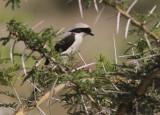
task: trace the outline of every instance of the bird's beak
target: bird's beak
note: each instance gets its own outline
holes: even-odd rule
[[[87,34],[89,34],[89,35],[93,36],[95,35],[91,32]]]

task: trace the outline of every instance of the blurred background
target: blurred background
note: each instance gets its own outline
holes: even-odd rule
[[[117,49],[117,56],[123,55],[127,47],[127,41],[133,41],[136,39],[135,36],[129,36],[127,40],[124,39],[124,35],[126,23],[127,20],[121,16],[120,26],[120,30],[119,34],[116,34],[116,12],[112,7],[106,6],[98,21],[94,26],[94,22],[98,14],[95,10],[93,3],[89,9],[86,8],[86,4],[82,4],[83,8],[84,18],[82,19],[79,12],[78,1],[76,0],[71,1],[63,0],[22,0],[20,8],[13,10],[9,7],[5,8],[5,1],[0,1],[0,37],[3,37],[7,35],[6,28],[6,23],[13,19],[13,18],[19,21],[24,22],[31,28],[41,21],[44,22],[34,29],[36,32],[40,32],[44,28],[52,27],[57,30],[63,28],[65,32],[69,28],[76,23],[81,22],[88,24],[92,29],[92,30],[95,35],[94,37],[90,36],[86,36],[80,48],[79,47],[80,52],[84,59],[87,63],[94,62],[96,57],[98,57],[101,53],[105,54],[107,58],[113,62],[114,60],[114,52],[113,41],[112,37],[115,32],[116,45]],[[137,4],[133,7],[132,11],[139,13],[146,14],[156,5],[157,5],[155,12],[160,15],[160,0],[138,0]],[[27,98],[33,90],[31,86],[27,84],[23,84],[20,88],[18,83],[16,88],[18,93],[20,97]],[[62,104],[53,104],[53,108],[52,115],[66,115],[66,109],[62,109]],[[0,53],[1,57],[9,57],[9,52],[11,43],[4,47],[0,46]],[[12,110],[0,108],[0,115],[8,115],[13,114]],[[13,102],[13,100],[3,95],[0,95],[0,103],[7,102]],[[22,52],[24,49],[24,44],[20,43],[15,47],[15,52]],[[33,111],[31,111],[29,115],[39,115],[38,109]],[[47,113],[48,109],[46,105],[47,104],[43,104],[41,108]],[[9,90],[11,89],[6,87],[0,86],[2,90]],[[135,0],[127,0],[129,5]],[[104,5],[98,5],[100,11]],[[126,60],[118,58],[120,63]],[[149,25],[153,24],[152,22],[147,24]],[[132,27],[130,25],[130,30]],[[76,55],[77,59],[79,57]],[[15,59],[19,60],[18,58]]]

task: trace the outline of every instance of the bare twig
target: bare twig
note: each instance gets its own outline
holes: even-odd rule
[[[78,0],[79,7],[81,18],[85,17],[83,15],[82,5],[81,0]]]
[[[14,40],[11,46],[10,51],[10,57],[13,64],[14,62],[14,57],[13,52],[14,54],[14,49],[16,42],[16,40]]]
[[[129,28],[130,23],[131,19],[130,17],[127,22],[125,33],[125,39],[127,39]]]
[[[121,13],[119,11],[117,14],[117,27],[116,31],[117,29],[117,35],[119,32],[120,21],[120,17]]]
[[[103,1],[103,3],[106,5],[108,5],[116,9],[118,11],[116,12],[121,12],[121,16],[122,15],[128,19],[131,19],[132,24],[140,28],[145,32],[146,32],[147,35],[156,40],[159,40],[160,38],[152,32],[141,23],[136,20],[133,18],[131,18],[131,15],[130,15],[126,12],[121,9],[116,5],[108,2],[104,0]]]
[[[130,11],[137,2],[139,0],[135,0],[130,6],[126,12],[129,13]]]

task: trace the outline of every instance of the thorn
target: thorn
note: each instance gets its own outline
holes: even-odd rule
[[[135,0],[130,6],[127,11],[128,14],[130,11],[136,3],[138,0]]]
[[[43,20],[41,21],[31,28],[34,29],[43,23],[44,23],[45,20]]]
[[[27,74],[25,67],[25,63],[24,58],[25,52],[27,48],[28,47],[26,47],[23,52],[21,58],[22,62],[22,66],[24,71],[25,77]]]
[[[118,63],[117,58],[116,46],[114,34],[113,32],[113,40],[114,48],[115,60],[116,65]]]
[[[95,62],[92,63],[78,67],[78,68],[72,70],[71,72],[76,72],[74,71],[78,70],[88,67],[92,65],[95,65],[97,63]]]
[[[150,11],[149,14],[150,15],[153,13],[157,6],[156,4]]]
[[[39,111],[44,115],[46,115],[42,109],[40,107],[36,106]]]
[[[96,12],[98,13],[99,12],[98,7],[96,1],[97,0],[93,0],[93,1],[95,8]]]
[[[21,101],[15,88],[13,86],[13,89],[19,102],[20,104],[21,106],[22,104],[22,102]]]
[[[84,64],[85,65],[87,65],[83,58],[78,50],[77,51],[77,52],[79,56]]]
[[[127,22],[125,34],[125,39],[127,39],[129,28],[130,23],[131,19],[130,17]]]
[[[65,27],[62,28],[55,34],[58,35],[63,31]]]
[[[11,46],[10,51],[10,57],[13,64],[14,62],[14,57],[13,52],[14,54],[14,49],[16,42],[16,40],[14,40]]]
[[[83,17],[84,19],[83,13],[81,0],[78,0],[80,13],[82,19]]]
[[[97,23],[101,15],[104,10],[105,6],[103,6],[96,18],[93,24],[94,25]]]
[[[120,16],[121,14],[122,13],[118,12],[117,17],[117,35],[119,33],[119,29],[120,21]]]
[[[147,35],[148,34],[144,33],[144,38],[145,38],[147,43],[150,50],[152,50],[152,48],[149,40],[148,39]]]

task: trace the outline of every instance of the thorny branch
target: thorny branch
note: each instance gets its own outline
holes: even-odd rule
[[[139,22],[133,18],[132,18],[130,14],[129,14],[125,11],[121,9],[116,5],[108,2],[104,0],[103,1],[103,3],[106,5],[108,5],[112,7],[118,11],[116,12],[120,12],[122,16],[126,17],[127,19],[131,21],[132,24],[142,29],[147,35],[156,40],[159,40],[160,38],[157,36],[147,28],[144,24]]]
[[[157,76],[160,72],[160,68],[156,68],[155,70],[148,75],[144,82],[143,82],[138,86],[136,90],[134,90],[128,97],[130,98],[127,98],[125,103],[122,103],[119,107],[116,115],[123,115],[128,114],[126,113],[130,111],[129,110],[132,106],[133,105],[133,101],[139,96],[145,93],[145,92],[149,85],[151,85],[152,81],[156,76],[157,78]]]

